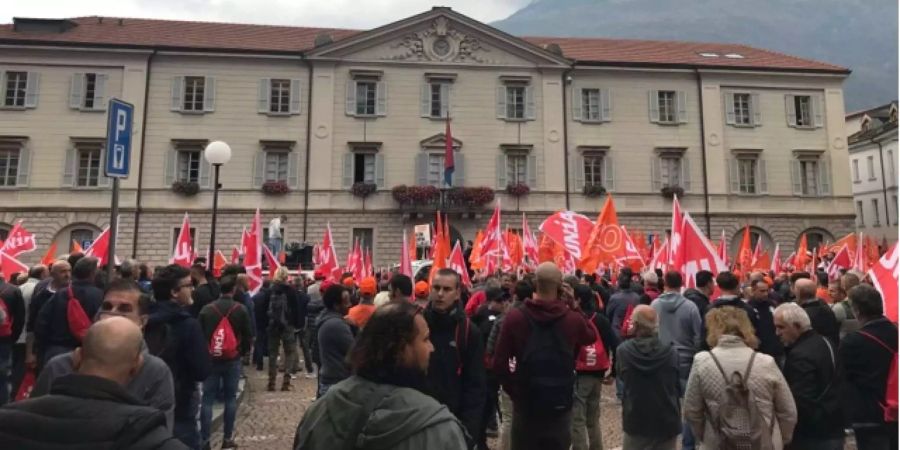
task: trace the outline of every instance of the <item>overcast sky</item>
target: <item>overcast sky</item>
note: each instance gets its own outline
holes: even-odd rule
[[[487,22],[502,19],[531,1],[529,0],[441,0],[434,3],[412,0],[84,0],[80,1],[64,0],[29,0],[18,2],[11,0],[0,0],[4,5],[0,10],[0,23],[10,23],[13,17],[33,17],[54,18],[99,15],[107,16],[236,22],[246,23],[366,29],[382,25],[425,11],[436,5],[446,6],[480,21]]]

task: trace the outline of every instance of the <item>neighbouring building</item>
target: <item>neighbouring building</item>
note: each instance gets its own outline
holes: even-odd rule
[[[369,31],[95,17],[64,19],[18,19],[0,28],[0,230],[23,218],[39,236],[39,246],[89,241],[109,222],[110,182],[101,172],[108,98],[115,97],[135,104],[133,171],[122,184],[119,254],[158,263],[167,261],[185,210],[190,213],[198,252],[207,248],[212,197],[211,169],[201,154],[206,143],[219,139],[230,144],[234,156],[222,169],[217,245],[228,253],[258,207],[267,220],[285,213],[284,242],[320,241],[326,223],[331,222],[340,256],[356,237],[373,247],[376,267],[399,260],[402,230],[431,220],[440,202],[425,186],[441,186],[445,133],[449,117],[456,165],[452,186],[487,189],[451,190],[442,195],[455,235],[469,240],[487,221],[493,204],[479,204],[493,193],[503,206],[505,222],[518,229],[523,212],[534,229],[550,213],[566,207],[595,217],[603,200],[588,193],[612,192],[622,224],[653,234],[667,231],[672,202],[660,192],[682,190],[682,206],[715,238],[725,229],[735,250],[743,227],[749,223],[755,239],[792,248],[804,232],[812,245],[853,231],[855,212],[851,192],[842,84],[850,72],[847,68],[741,45],[588,38],[537,38],[512,36],[446,8],[439,7]],[[518,198],[507,193],[508,185],[528,185],[529,193]],[[355,196],[368,188],[372,184],[376,191],[367,197]],[[38,260],[40,251],[27,255],[27,263]],[[416,186],[404,194],[400,185]]]
[[[860,111],[847,115],[846,120],[847,126],[850,173],[856,217],[856,229],[875,238],[880,243],[895,243],[898,238],[898,177],[897,170],[898,148],[898,107],[896,101],[868,110]]]

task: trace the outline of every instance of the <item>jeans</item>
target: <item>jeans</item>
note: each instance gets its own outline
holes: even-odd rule
[[[176,411],[174,421],[174,425],[173,436],[192,450],[200,450],[201,445],[197,419],[199,407],[199,393],[195,390],[191,394],[187,403],[183,405],[176,404]],[[177,390],[176,388],[176,399],[177,397]]]
[[[499,437],[499,450],[511,450],[511,435],[513,415],[513,404],[511,399],[505,391],[501,390],[500,393],[499,405],[501,417],[501,423]]]
[[[269,238],[268,242],[268,246],[274,256],[278,258],[283,246],[283,239],[279,237],[280,238]],[[270,268],[270,270],[274,270],[274,268]]]
[[[600,403],[602,384],[602,376],[585,374],[579,374],[576,380],[573,405],[571,434],[572,438],[572,450],[602,450],[602,443],[601,430],[599,422],[600,414]]]
[[[0,346],[0,407],[10,401],[9,383],[10,379],[10,370],[12,362],[12,343],[2,343]]]
[[[274,383],[277,377],[278,370],[277,363],[279,352],[279,346],[283,347],[285,355],[284,360],[284,385],[290,384],[290,375],[294,370],[293,366],[296,350],[295,336],[293,327],[288,326],[280,330],[275,327],[270,325],[267,332],[268,336],[269,368],[269,383]]]
[[[898,448],[898,443],[897,424],[889,426],[858,428],[853,428],[858,450],[893,450]]]
[[[486,383],[486,400],[484,406],[484,411],[478,433],[478,437],[472,436],[476,439],[477,448],[484,450],[488,449],[486,433],[490,423],[496,417],[498,397],[498,393],[500,386],[496,378],[489,374]]]
[[[232,438],[237,409],[236,399],[241,367],[240,359],[230,361],[214,361],[211,374],[203,383],[202,404],[200,418],[201,438],[203,443],[210,442],[211,424],[213,408],[220,386],[224,392],[224,418],[223,423],[224,439],[228,440]]]
[[[255,365],[260,368],[264,365],[265,359],[268,355],[268,335],[266,332],[258,333],[254,341],[252,360]]]
[[[300,330],[296,335],[299,347],[302,352],[306,372],[310,374],[314,372],[313,362],[311,358],[311,354],[309,345],[305,330]],[[297,367],[294,369],[299,370],[299,368]]]
[[[541,415],[531,416],[527,414],[519,408],[514,408],[512,428],[512,450],[569,450],[571,443],[571,427],[572,411],[560,415],[552,416]]]

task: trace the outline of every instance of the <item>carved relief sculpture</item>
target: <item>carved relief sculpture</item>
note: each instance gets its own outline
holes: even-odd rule
[[[398,43],[394,44],[392,48],[401,49],[400,53],[383,58],[385,59],[403,61],[411,60],[416,61],[493,63],[482,55],[488,51],[477,38],[450,27],[449,21],[443,17],[439,17],[432,22],[430,27],[422,31],[411,33],[402,38]]]

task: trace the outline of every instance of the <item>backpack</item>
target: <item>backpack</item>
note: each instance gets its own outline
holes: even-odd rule
[[[710,350],[709,354],[725,380],[725,397],[720,403],[718,417],[712,418],[713,427],[717,431],[719,442],[718,449],[723,450],[773,450],[772,431],[775,421],[773,416],[771,426],[766,426],[765,419],[760,410],[756,399],[748,385],[749,377],[757,352],[753,352],[743,375],[737,371],[733,371],[730,378],[725,372],[716,356]]]
[[[12,334],[13,319],[10,313],[4,297],[10,289],[7,285],[6,285],[0,294],[0,337],[10,337]]]
[[[70,332],[75,337],[78,342],[82,341],[91,325],[91,321],[88,317],[81,304],[75,296],[71,284],[67,291],[68,295],[67,306],[67,320]]]
[[[210,354],[214,360],[231,360],[235,358],[239,355],[239,345],[232,326],[229,319],[230,314],[241,306],[238,304],[233,305],[224,316],[213,303],[211,307],[221,317],[217,325],[210,338],[208,349]]]
[[[869,333],[863,331],[859,331],[860,334],[874,341],[887,350],[892,353],[892,357],[887,377],[884,402],[879,402],[883,412],[883,417],[885,422],[890,423],[898,423],[898,356],[897,351],[892,349],[881,340]]]
[[[163,360],[170,368],[176,367],[177,355],[179,347],[179,341],[175,326],[169,323],[158,323],[146,328],[144,332],[144,336],[148,351],[151,355],[156,356]],[[173,377],[177,376],[173,371]]]
[[[273,329],[283,330],[288,326],[287,313],[287,297],[285,293],[277,291],[273,289],[270,293],[267,314],[269,327]]]
[[[604,345],[599,332],[594,322],[597,313],[595,313],[590,317],[589,324],[590,328],[593,329],[597,337],[594,343],[582,347],[576,360],[576,371],[581,372],[603,372],[610,368],[610,362]]]
[[[521,357],[516,364],[515,376],[522,394],[522,401],[528,412],[556,416],[570,411],[573,405],[574,388],[576,379],[575,365],[575,356],[572,348],[559,330],[559,323],[563,316],[549,322],[537,322],[528,313],[522,310],[530,325],[530,332]]]
[[[633,311],[635,307],[634,304],[629,304],[626,309],[623,319],[620,325],[620,336],[625,337],[629,335],[631,330],[630,330],[632,323],[632,317]]]

